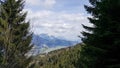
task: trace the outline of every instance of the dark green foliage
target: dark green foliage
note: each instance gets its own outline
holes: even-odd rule
[[[27,58],[27,54],[30,49],[31,49],[32,45],[30,44],[31,42],[31,36],[32,36],[29,32],[29,22],[26,22],[25,20],[27,13],[23,13],[22,11],[24,6],[24,0],[2,0],[0,3],[0,10],[1,8],[0,15],[0,68],[25,68],[29,65],[30,61],[30,58]]]
[[[83,27],[87,30],[92,32],[84,32],[86,31],[82,32],[82,33],[84,37],[83,39],[82,37],[83,42],[87,45],[83,47],[82,50],[81,54],[81,58],[80,62],[82,62],[82,64],[80,64],[84,67],[82,68],[120,68],[120,53],[119,55],[120,49],[120,0],[89,0],[89,2],[90,2],[92,6],[85,6],[86,10],[87,11],[93,16],[92,18],[88,18],[90,22],[91,23],[95,26],[94,27],[90,27],[83,25]]]
[[[78,60],[80,57],[81,46],[79,43],[78,45],[66,48],[65,48],[58,50],[53,51],[47,54],[40,55],[35,57],[35,61],[34,62],[36,63],[34,68],[80,68],[79,65],[78,63],[77,65]]]

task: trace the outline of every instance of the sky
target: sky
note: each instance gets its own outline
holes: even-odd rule
[[[66,39],[71,40],[80,40],[79,35],[81,36],[80,31],[81,33],[84,29],[81,24],[88,25],[88,26],[92,25],[87,22],[89,22],[87,18],[88,17],[91,15],[88,15],[84,8],[85,3],[87,5],[89,4],[88,0],[26,0],[25,7],[24,11],[27,11],[28,12],[27,19],[28,20],[30,21],[30,28],[33,33],[38,35],[42,34],[42,33],[50,35],[48,36],[53,36]]]

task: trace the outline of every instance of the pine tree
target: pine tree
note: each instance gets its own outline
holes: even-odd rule
[[[84,37],[83,36],[82,40],[85,44],[85,45],[82,50],[81,54],[81,58],[80,62],[82,62],[81,65],[84,68],[120,68],[120,53],[119,55],[120,49],[120,0],[89,0],[89,1],[91,4],[91,6],[85,6],[87,12],[91,14],[93,16],[92,18],[88,18],[90,23],[94,24],[93,25],[93,27],[91,27],[83,25],[83,27],[87,30],[91,32],[89,32],[83,31],[82,33]]]
[[[29,31],[29,22],[27,22],[25,21],[27,13],[25,13],[22,11],[24,7],[24,0],[0,0],[0,68],[26,68],[29,64],[31,60],[29,59],[32,59],[27,57],[27,53],[31,50],[32,47],[31,42],[32,35]]]

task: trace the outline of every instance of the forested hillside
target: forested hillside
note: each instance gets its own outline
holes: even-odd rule
[[[80,54],[81,46],[82,45],[78,44],[77,45],[70,47],[57,50],[50,52],[47,54],[42,54],[35,57],[34,61],[36,64],[35,63],[35,68],[80,68],[78,66],[80,65],[78,64],[77,64],[80,57]]]

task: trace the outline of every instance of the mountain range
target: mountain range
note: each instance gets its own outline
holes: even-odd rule
[[[63,38],[59,38],[54,36],[50,36],[46,34],[42,34],[38,35],[33,34],[32,42],[34,45],[35,50],[34,48],[35,52],[37,52],[44,53],[52,51],[58,49],[67,47],[72,46],[80,42],[76,41],[73,41],[67,40]]]

